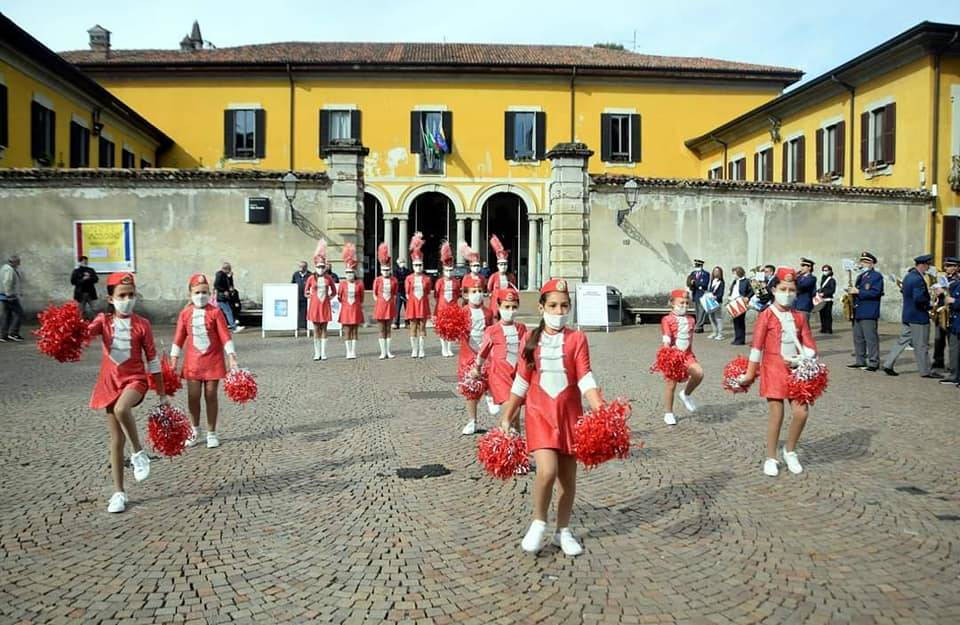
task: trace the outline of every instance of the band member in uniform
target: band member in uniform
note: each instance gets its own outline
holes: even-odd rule
[[[521,404],[525,404],[525,431],[528,450],[532,452],[537,467],[533,495],[533,520],[520,546],[528,553],[536,553],[542,548],[554,484],[558,481],[557,530],[553,540],[567,556],[578,556],[584,549],[568,527],[575,498],[577,465],[573,447],[573,430],[577,419],[583,414],[582,399],[586,399],[592,411],[599,408],[602,400],[590,364],[588,341],[583,333],[566,327],[571,306],[567,283],[561,279],[551,279],[541,288],[539,304],[542,318],[538,326],[529,332],[523,347],[510,398],[503,406],[500,413],[501,427],[507,430]]]
[[[939,313],[934,315],[934,351],[932,368],[937,369],[954,371],[955,362],[951,361],[945,362],[945,356],[947,340],[949,333],[949,311],[942,318]],[[945,300],[949,293],[950,284],[958,279],[958,272],[957,259],[953,257],[946,257],[943,263],[944,272],[947,282],[947,288],[936,288],[936,303],[935,312],[943,309],[948,306]]]
[[[380,359],[394,358],[391,349],[391,326],[396,305],[396,300],[399,288],[399,284],[396,278],[392,277],[392,261],[387,243],[381,243],[378,248],[378,260],[380,264],[380,271],[381,275],[376,278],[373,285],[375,304],[373,316],[379,327],[379,335]]]
[[[310,273],[307,268],[307,262],[302,260],[297,262],[298,268],[292,275],[290,282],[297,285],[298,301],[298,330],[303,330],[307,329],[307,317],[308,299],[305,294],[306,281],[310,278]]]
[[[882,274],[874,269],[877,261],[876,256],[867,251],[862,251],[859,260],[862,271],[858,275],[853,286],[846,289],[853,297],[854,314],[853,325],[854,350],[856,361],[847,368],[857,368],[872,372],[878,370],[880,365],[878,322],[880,315],[881,300],[884,295],[884,280]]]
[[[671,312],[662,318],[661,323],[662,341],[664,345],[684,352],[689,377],[684,389],[679,394],[681,401],[690,413],[696,412],[696,404],[690,396],[703,380],[703,371],[692,350],[692,331],[695,321],[693,317],[687,315],[687,292],[684,288],[672,291],[670,300]],[[677,382],[670,380],[665,380],[664,403],[665,409],[664,422],[669,425],[676,425],[677,421],[673,411],[674,398]]]
[[[397,259],[397,267],[395,275],[401,288],[397,298],[396,318],[394,328],[399,329],[402,318],[401,311],[405,311],[407,301],[405,288],[407,276],[412,275],[410,269],[406,265],[406,261],[402,258]],[[404,321],[405,326],[409,326],[409,321]]]
[[[771,304],[773,300],[773,295],[770,286],[777,268],[772,265],[764,265],[762,268],[762,278],[761,283],[762,287],[756,295],[760,306],[759,309],[761,311]]]
[[[526,336],[526,326],[522,323],[512,321],[520,303],[520,293],[514,288],[501,289],[497,294],[499,303],[499,322],[488,327],[485,332],[476,359],[474,374],[478,375],[486,361],[488,364],[488,407],[491,414],[495,416],[499,413],[501,407],[509,398],[511,389],[516,372],[520,348]]]
[[[346,242],[343,247],[342,258],[345,268],[344,273],[345,279],[338,284],[338,298],[340,302],[339,320],[344,329],[346,359],[356,359],[358,328],[364,321],[363,305],[364,297],[364,288],[362,282],[357,279],[356,272],[358,264],[354,243]]]
[[[134,452],[130,458],[136,482],[144,481],[150,474],[150,458],[142,448],[132,410],[142,402],[148,389],[147,374],[152,375],[160,403],[167,404],[160,365],[150,322],[133,312],[137,297],[134,276],[130,272],[112,273],[107,279],[107,311],[96,316],[89,326],[90,337],[101,336],[103,348],[100,372],[89,405],[93,409],[105,409],[111,436],[111,465],[115,491],[108,503],[108,511],[115,513],[124,512],[127,501],[123,480],[124,465],[123,456],[125,443],[128,439]],[[144,356],[148,365],[144,367]]]
[[[833,274],[833,268],[829,265],[822,265],[820,285],[816,292],[823,298],[824,303],[819,312],[820,322],[820,332],[823,334],[832,334],[832,321],[833,300],[836,290],[836,280]]]
[[[746,278],[744,267],[737,266],[732,269],[735,277],[730,289],[730,294],[731,298],[745,298],[749,301],[754,295],[754,290],[750,280]],[[737,316],[733,319],[734,333],[733,345],[744,345],[746,332],[746,313]]]
[[[817,281],[813,273],[814,262],[807,258],[801,258],[800,268],[797,272],[796,277],[796,287],[797,291],[795,305],[795,310],[802,313],[809,324],[813,305],[813,298],[817,289]]]
[[[451,246],[448,241],[444,241],[441,246],[441,256],[442,276],[435,283],[436,313],[449,306],[461,306],[461,281],[453,275],[455,260]],[[453,342],[440,339],[443,357],[453,357]]]
[[[491,235],[490,244],[496,255],[497,261],[497,271],[492,274],[489,278],[486,285],[486,291],[490,296],[490,309],[496,318],[498,312],[498,303],[496,295],[500,290],[505,289],[512,286],[516,289],[517,282],[515,274],[508,271],[509,261],[509,250],[506,249],[496,235]]]
[[[706,320],[706,315],[701,303],[701,298],[708,289],[710,284],[710,275],[703,269],[704,261],[701,259],[694,259],[694,265],[695,269],[688,275],[687,282],[687,286],[691,293],[695,312],[696,326],[695,333],[703,333],[703,326]]]
[[[315,271],[306,281],[304,290],[308,299],[307,312],[307,318],[313,328],[314,361],[326,360],[327,330],[327,324],[332,318],[330,300],[337,292],[333,278],[327,270],[326,251],[326,243],[325,239],[319,239],[313,258]]]
[[[817,348],[804,315],[793,308],[797,290],[795,270],[785,267],[779,267],[771,283],[774,296],[774,304],[766,309],[759,315],[755,325],[748,369],[742,383],[751,384],[760,373],[760,395],[768,400],[767,456],[763,466],[764,474],[775,477],[779,472],[779,463],[777,459],[777,448],[784,415],[784,406],[792,366],[796,366],[802,358],[815,358]],[[809,410],[808,406],[791,401],[792,416],[786,443],[781,449],[781,454],[791,473],[800,474],[803,469],[799,461],[796,446],[805,425]]]
[[[945,303],[949,311],[949,332],[947,337],[949,352],[949,362],[952,368],[952,376],[950,380],[941,380],[941,383],[954,382],[960,389],[960,276],[954,272],[954,279],[949,285],[945,298]],[[959,259],[951,257],[946,260],[956,267]]]
[[[928,355],[931,301],[929,291],[924,277],[933,259],[933,255],[925,254],[914,258],[915,265],[902,280],[901,292],[903,296],[902,315],[902,332],[897,342],[884,362],[883,369],[886,374],[892,376],[900,375],[893,369],[897,359],[908,345],[912,345],[919,372],[922,378],[943,379],[941,375],[931,371]]]
[[[410,323],[411,358],[425,358],[424,345],[426,330],[426,323],[430,316],[430,306],[429,297],[431,290],[431,278],[424,273],[424,264],[422,250],[424,240],[421,233],[416,232],[410,242],[410,256],[413,269],[413,273],[407,277],[405,287],[407,299],[406,310],[406,318]]]
[[[471,373],[474,367],[476,356],[480,349],[485,330],[493,321],[493,316],[491,311],[483,306],[483,282],[471,274],[464,277],[463,282],[463,289],[468,301],[466,306],[471,316],[471,330],[468,338],[460,340],[458,363],[458,378]],[[476,433],[477,408],[478,400],[466,399],[466,404],[469,420],[462,430],[462,435],[470,435]]]

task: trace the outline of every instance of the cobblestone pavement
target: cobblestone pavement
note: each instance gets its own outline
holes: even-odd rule
[[[173,460],[154,460],[150,480],[136,485],[128,471],[130,505],[122,516],[104,511],[111,490],[104,418],[85,407],[98,367],[99,349],[90,350],[82,362],[64,366],[41,358],[32,345],[0,345],[0,623],[477,623],[737,623],[960,623],[960,482],[959,389],[919,379],[909,351],[900,361],[901,378],[850,370],[850,331],[819,341],[832,372],[831,390],[815,408],[800,446],[804,474],[762,475],[766,407],[756,394],[732,397],[719,389],[719,368],[739,349],[699,337],[694,344],[709,377],[698,397],[702,409],[670,429],[662,421],[660,380],[647,372],[659,339],[655,326],[590,335],[595,370],[608,396],[621,394],[634,399],[634,433],[647,444],[630,458],[581,473],[573,522],[587,553],[571,560],[551,546],[535,558],[520,552],[519,541],[529,521],[531,476],[504,483],[484,477],[475,460],[475,439],[459,435],[465,414],[453,390],[454,359],[441,359],[433,336],[425,361],[405,359],[405,335],[395,338],[397,360],[380,362],[373,328],[361,332],[359,361],[343,361],[341,342],[331,339],[332,361],[313,363],[308,340],[243,333],[236,338],[242,362],[258,374],[262,394],[253,406],[222,405],[220,449],[198,447]],[[396,469],[442,463],[451,473],[426,479],[399,479]],[[884,327],[884,354],[898,328]],[[156,332],[169,343],[171,327]],[[435,392],[412,400],[406,393]]]

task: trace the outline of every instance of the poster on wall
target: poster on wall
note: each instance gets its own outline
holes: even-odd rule
[[[578,283],[576,287],[576,323],[578,327],[601,327],[609,331],[610,327],[607,300],[607,286],[603,284],[596,284]]]
[[[296,284],[288,283],[264,283],[262,290],[262,323],[261,336],[265,337],[267,331],[292,331],[295,336],[299,336],[298,323],[298,309],[299,301]]]
[[[89,266],[98,273],[109,273],[119,271],[135,272],[134,235],[134,220],[77,220],[73,222],[74,232],[74,262],[82,256],[87,256]]]

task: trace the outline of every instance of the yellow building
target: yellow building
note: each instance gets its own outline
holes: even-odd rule
[[[934,197],[928,228],[927,244],[939,257],[960,255],[960,95],[960,26],[923,22],[859,56],[750,111],[686,141],[687,147],[700,158],[700,177],[787,183],[818,183],[872,187],[927,188]],[[861,224],[862,231],[849,233],[869,248],[871,224]]]
[[[427,268],[435,268],[440,239],[470,239],[486,258],[488,234],[498,233],[513,251],[511,258],[522,287],[535,286],[542,278],[540,257],[549,257],[547,212],[550,165],[544,154],[556,143],[581,140],[595,150],[588,171],[643,176],[697,177],[701,163],[682,141],[773,98],[802,75],[797,70],[708,59],[649,56],[598,47],[448,44],[282,43],[211,49],[205,46],[197,25],[178,50],[113,50],[107,47],[64,53],[64,57],[144,114],[174,139],[172,148],[160,156],[161,165],[170,167],[249,168],[281,170],[327,170],[323,148],[336,139],[353,138],[371,150],[365,162],[366,213],[364,250],[369,260],[379,240],[392,241],[401,257],[412,232],[422,230],[427,239]]]
[[[157,152],[171,145],[170,138],[101,86],[0,14],[0,167],[112,167],[141,168],[157,165]],[[102,37],[105,32],[99,28],[91,30],[91,37]]]

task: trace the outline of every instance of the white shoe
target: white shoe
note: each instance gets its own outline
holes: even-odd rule
[[[682,389],[679,393],[679,397],[681,401],[689,412],[694,413],[697,409],[696,405],[692,398],[685,393]]]
[[[196,445],[199,435],[199,431],[198,427],[191,427],[192,431],[190,436],[186,442],[186,447],[192,447]]]
[[[313,361],[320,361],[321,359],[322,358],[318,355],[316,355],[313,357]]]
[[[473,435],[476,431],[476,420],[471,420],[462,428],[462,435]]]
[[[583,547],[568,528],[563,528],[554,535],[553,541],[555,545],[560,547],[565,555],[573,557],[577,556],[583,553]]]
[[[113,494],[109,500],[108,504],[107,511],[111,513],[120,513],[125,511],[125,507],[127,500],[125,493],[117,491]]]
[[[777,460],[773,458],[767,458],[764,463],[763,468],[764,474],[768,476],[775,477],[779,474],[779,464]]]
[[[718,333],[715,338],[715,340],[720,341],[724,340],[724,336],[723,335]]]
[[[665,413],[664,418],[664,422],[668,425],[676,425],[677,421],[675,415],[672,413]]]
[[[207,443],[207,448],[216,448],[220,446],[220,442],[218,436],[216,432],[211,431],[207,433],[206,441]]]
[[[794,474],[799,474],[803,472],[803,468],[799,461],[797,451],[787,451],[784,446],[781,450],[783,459],[785,461],[790,472]]]
[[[238,326],[235,326],[234,333],[238,333],[242,332],[245,328],[245,326],[240,325],[236,325]]]
[[[134,472],[134,476],[137,482],[141,482],[148,478],[150,471],[150,460],[147,454],[144,450],[131,455],[131,462]]]
[[[535,519],[531,524],[521,543],[521,548],[528,553],[534,554],[539,552],[543,545],[543,541],[546,531],[546,522]]]

